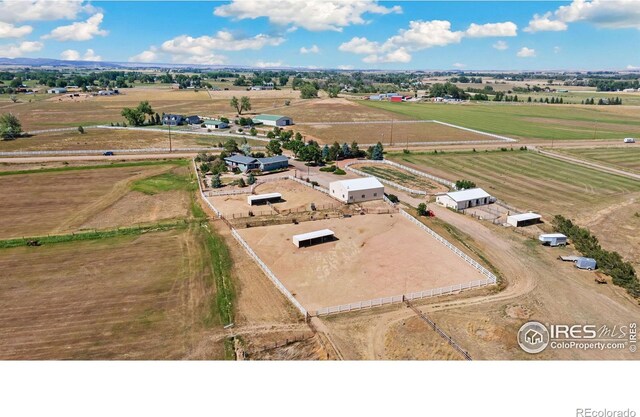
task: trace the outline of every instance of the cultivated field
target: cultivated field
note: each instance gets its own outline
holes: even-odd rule
[[[0,178],[0,193],[11,198],[4,201],[0,208],[0,238],[5,238],[67,233],[83,229],[108,228],[144,223],[153,223],[163,220],[189,217],[190,197],[188,190],[191,186],[186,162],[160,162],[123,163],[110,166],[92,165],[81,167],[43,169],[12,175],[12,171],[5,171]]]
[[[359,103],[378,110],[391,111],[408,118],[420,120],[433,119],[483,131],[521,139],[568,140],[621,139],[625,137],[640,135],[640,122],[638,118],[640,111],[637,107],[613,106],[538,105],[478,103],[453,105],[437,103],[398,103],[367,101],[359,101]]]
[[[346,219],[332,219],[301,223],[243,229],[238,231],[242,236],[283,283],[306,308],[312,311],[319,308],[436,288],[483,279],[482,275],[439,242],[398,214],[357,216]],[[306,248],[298,248],[290,241],[293,235],[325,228],[333,230],[337,240]]]
[[[0,270],[6,272],[0,282],[0,359],[177,359],[195,357],[203,359],[221,359],[223,355],[222,344],[204,340],[211,332],[205,324],[205,317],[212,324],[219,323],[219,318],[207,315],[214,298],[214,288],[209,282],[204,249],[197,231],[187,230],[162,232],[79,242],[53,244],[35,248],[23,247],[0,250]]]
[[[333,208],[341,205],[338,201],[325,194],[291,180],[283,179],[282,180],[260,184],[254,189],[254,194],[281,193],[283,197],[283,201],[271,205],[279,211],[286,210],[310,210],[310,204],[314,202],[318,210],[325,208]],[[249,206],[247,202],[248,193],[246,194],[208,197],[209,201],[226,217],[230,218],[237,217],[247,217],[250,211],[256,215],[269,213],[276,214],[276,210],[267,205]]]
[[[612,147],[608,148],[604,147],[596,148],[578,148],[574,149],[566,148],[559,148],[557,151],[576,157],[619,168],[635,171],[640,171],[640,144],[630,144],[625,147]]]
[[[362,100],[350,100],[343,98],[320,99],[305,100],[298,104],[281,110],[281,114],[289,116],[293,118],[294,123],[325,122],[364,122],[376,120],[379,121],[389,121],[393,119],[400,120],[410,120],[413,118],[397,114],[386,110],[362,105]]]
[[[454,181],[461,179],[470,179],[491,194],[508,203],[522,210],[531,210],[540,212],[548,217],[557,214],[562,214],[574,218],[579,214],[607,207],[640,191],[640,183],[635,180],[547,157],[531,152],[517,151],[466,152],[394,154],[387,155],[390,159]]]
[[[351,167],[380,178],[388,180],[409,188],[425,191],[430,194],[449,191],[448,188],[443,185],[419,176],[414,175],[406,171],[388,165],[376,164],[368,164],[357,164],[351,165]]]

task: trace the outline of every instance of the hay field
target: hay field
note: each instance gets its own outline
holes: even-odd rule
[[[437,103],[398,103],[363,101],[362,104],[376,109],[389,111],[414,119],[433,119],[487,132],[522,139],[563,140],[621,139],[625,137],[640,135],[640,109],[636,107],[616,106],[539,105],[478,103],[453,105]]]
[[[385,179],[410,188],[425,191],[430,194],[434,194],[440,192],[446,192],[450,190],[447,187],[443,185],[419,176],[414,175],[409,172],[388,165],[374,164],[368,164],[357,164],[351,165],[351,167],[380,178]]]
[[[590,148],[558,148],[556,151],[580,158],[619,168],[635,171],[640,171],[640,144],[635,143],[624,147],[612,147],[608,148],[604,147],[588,149]]]
[[[13,197],[6,199],[0,207],[0,238],[5,238],[67,233],[83,229],[109,228],[188,217],[190,204],[188,167],[175,162],[118,163],[114,168],[97,165],[36,171],[14,175],[4,175],[0,177],[0,194]],[[136,190],[135,186],[167,174],[183,179],[175,185],[171,183],[166,190]]]
[[[0,282],[0,296],[2,308],[0,315],[0,359],[177,359],[193,357],[219,359],[223,357],[222,343],[203,342],[208,331],[203,323],[214,289],[207,282],[205,251],[196,231],[188,230],[172,231],[88,241],[47,245],[35,248],[23,247],[0,250],[0,271],[11,271]]]
[[[525,151],[492,152],[473,152],[423,153],[401,154],[397,153],[389,154],[388,158],[397,162],[410,165],[418,169],[455,181],[461,179],[470,179],[491,194],[508,203],[522,210],[535,210],[547,215],[563,214],[573,218],[578,214],[609,206],[630,196],[640,192],[640,183],[632,179],[607,173]]]

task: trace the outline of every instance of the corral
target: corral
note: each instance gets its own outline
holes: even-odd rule
[[[317,209],[321,210],[325,208],[334,208],[340,206],[340,203],[327,195],[321,192],[291,180],[285,179],[262,183],[257,185],[253,191],[257,194],[267,194],[278,193],[282,194],[281,202],[275,202],[268,206],[261,206],[257,208],[249,206],[247,199],[250,191],[247,187],[247,194],[211,196],[207,197],[212,204],[227,218],[242,217],[248,217],[250,211],[256,215],[262,214],[276,214],[276,210],[310,210],[310,204],[314,203]]]
[[[361,164],[356,164],[350,165],[351,167],[375,176],[381,179],[390,181],[412,189],[415,189],[425,191],[430,194],[441,192],[447,192],[449,189],[445,186],[429,179],[412,174],[406,171],[389,165],[375,164],[368,164],[364,162]]]
[[[312,311],[320,308],[466,283],[486,278],[449,249],[399,214],[354,216],[350,218],[321,220],[302,223],[243,229],[238,232],[304,307]],[[331,229],[339,239],[305,249],[297,249],[290,240],[293,235],[311,232],[320,229]]]

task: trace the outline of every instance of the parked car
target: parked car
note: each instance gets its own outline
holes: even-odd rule
[[[635,143],[635,139],[633,138],[624,138],[624,143]]]
[[[114,152],[112,151],[107,151],[103,153],[103,156],[113,156],[114,154]]]

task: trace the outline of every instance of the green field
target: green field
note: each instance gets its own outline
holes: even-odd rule
[[[442,176],[450,180],[467,179],[471,180],[491,194],[521,210],[532,210],[541,212],[546,215],[558,214],[573,215],[596,209],[600,206],[611,205],[616,199],[632,193],[640,192],[640,182],[629,178],[606,173],[593,169],[547,157],[528,151],[489,152],[415,153],[408,154],[394,153],[386,155],[390,160],[405,164],[410,164],[427,172]]]
[[[580,148],[572,149],[563,149],[565,148],[556,149],[555,151],[580,158],[619,168],[635,171],[640,171],[640,147],[636,144],[632,144],[628,147],[616,148],[598,148],[584,149]]]
[[[434,190],[438,188],[435,184],[423,178],[401,170],[387,166],[366,166],[356,165],[354,168],[375,176],[379,178],[394,182],[403,186],[424,191]]]
[[[640,111],[625,109],[610,109],[604,107],[623,107],[621,106],[602,106],[580,107],[565,105],[530,105],[494,104],[490,103],[453,105],[430,103],[394,103],[363,100],[359,102],[368,106],[386,110],[421,120],[433,119],[487,132],[516,138],[552,140],[619,139],[624,137],[640,135]]]

